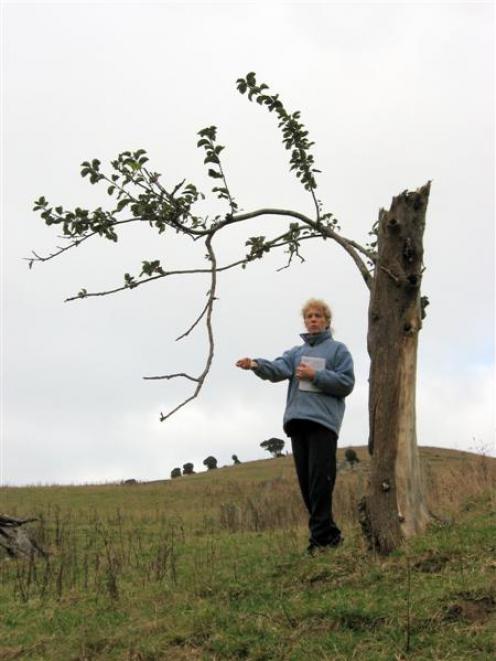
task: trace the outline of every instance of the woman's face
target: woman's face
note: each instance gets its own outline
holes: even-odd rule
[[[306,310],[304,317],[304,322],[306,329],[309,333],[318,333],[326,330],[327,326],[327,321],[322,310],[314,307],[311,307]]]

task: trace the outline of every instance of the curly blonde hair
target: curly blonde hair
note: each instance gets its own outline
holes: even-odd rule
[[[309,298],[305,303],[302,308],[301,312],[304,319],[309,309],[314,308],[320,310],[323,314],[326,320],[327,324],[326,328],[329,329],[331,325],[332,318],[332,314],[331,310],[329,306],[324,300],[315,298]]]

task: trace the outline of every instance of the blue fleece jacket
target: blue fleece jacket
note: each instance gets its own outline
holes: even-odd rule
[[[283,423],[285,431],[290,420],[299,419],[314,421],[332,430],[339,435],[345,409],[344,398],[352,392],[355,380],[351,354],[343,343],[333,340],[330,330],[315,334],[305,333],[300,335],[304,341],[303,345],[294,347],[273,361],[260,358],[255,359],[258,367],[252,370],[260,378],[274,382],[289,379],[286,408]],[[317,391],[307,391],[300,388],[300,382],[295,376],[295,371],[303,356],[324,359],[326,368],[317,370],[312,382]]]

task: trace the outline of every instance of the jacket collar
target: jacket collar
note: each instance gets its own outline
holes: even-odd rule
[[[314,334],[310,333],[305,333],[299,334],[306,344],[313,346],[319,344],[324,341],[328,339],[332,339],[332,335],[330,330],[326,330],[319,333]]]

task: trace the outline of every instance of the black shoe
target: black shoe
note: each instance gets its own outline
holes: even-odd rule
[[[344,540],[344,538],[340,535],[339,535],[333,539],[326,545],[332,547],[336,547],[342,544]]]

